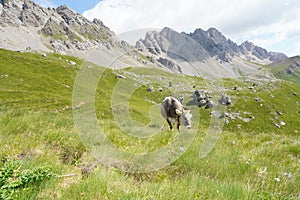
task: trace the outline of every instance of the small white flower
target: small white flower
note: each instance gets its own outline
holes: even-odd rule
[[[280,182],[280,180],[277,176],[275,179],[276,182]]]
[[[249,165],[251,160],[249,158],[246,162],[247,165]]]

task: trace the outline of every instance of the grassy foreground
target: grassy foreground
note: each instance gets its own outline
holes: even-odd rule
[[[186,103],[192,108],[197,109],[200,117],[198,124],[192,124],[197,133],[192,143],[178,159],[170,165],[156,171],[143,173],[127,173],[101,163],[96,160],[90,150],[81,140],[73,118],[72,94],[76,76],[80,66],[87,63],[72,57],[50,54],[45,58],[39,54],[23,53],[0,50],[0,194],[0,199],[300,199],[300,123],[299,119],[300,86],[284,81],[234,80],[224,79],[224,90],[232,99],[233,103],[225,111],[235,117],[228,119],[229,124],[224,124],[223,130],[216,145],[210,154],[201,160],[198,155],[210,125],[210,111],[189,104],[191,92],[194,85],[199,89],[207,89],[211,83],[196,77],[184,77],[185,82],[179,83],[182,77],[155,69],[130,68],[113,72],[91,64],[88,64],[104,72],[98,83],[95,99],[95,109],[99,124],[105,131],[107,138],[119,148],[133,153],[150,152],[166,146],[175,138],[177,131],[170,132],[165,125],[159,134],[146,138],[139,138],[127,135],[116,125],[113,114],[115,109],[122,112],[122,108],[112,105],[113,93],[121,80],[115,77],[115,72],[126,77],[127,82],[137,85],[129,101],[130,115],[140,127],[150,124],[149,109],[156,109],[163,98],[171,93],[176,96],[184,94]],[[151,94],[147,91],[148,86],[153,86],[154,90]],[[164,87],[162,93],[156,89],[160,86]],[[70,64],[69,60],[76,61],[76,66]],[[127,91],[121,90],[120,96],[125,95]],[[158,121],[163,120],[158,113]]]

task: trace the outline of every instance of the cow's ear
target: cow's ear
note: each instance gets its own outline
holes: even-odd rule
[[[183,112],[178,109],[175,110],[175,111],[178,116],[181,116],[182,113]]]

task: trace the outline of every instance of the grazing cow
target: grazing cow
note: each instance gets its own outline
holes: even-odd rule
[[[190,129],[191,127],[191,119],[192,115],[189,109],[183,107],[183,106],[180,102],[180,101],[173,97],[166,97],[163,101],[160,106],[161,113],[162,115],[167,121],[171,131],[173,128],[172,123],[172,119],[175,119],[177,122],[177,128],[179,131],[181,116],[184,126]]]

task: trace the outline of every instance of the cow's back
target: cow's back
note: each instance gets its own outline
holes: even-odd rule
[[[176,99],[173,97],[166,97],[163,101],[160,106],[161,113],[164,118],[175,118],[177,117],[176,110],[177,109],[181,111],[182,110],[182,106],[180,102]]]

